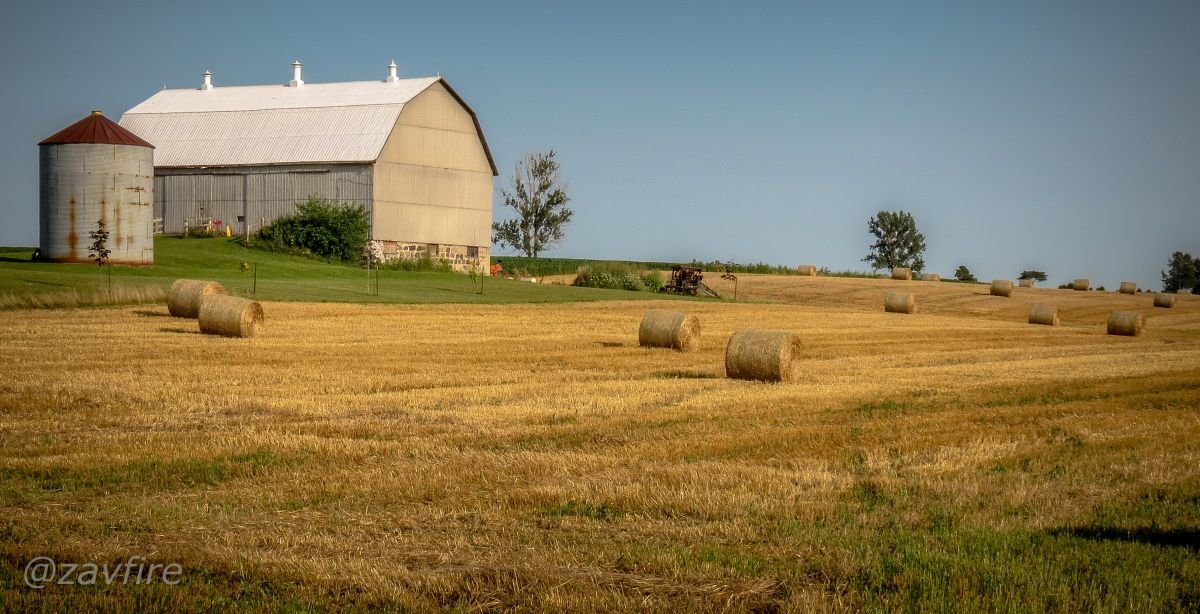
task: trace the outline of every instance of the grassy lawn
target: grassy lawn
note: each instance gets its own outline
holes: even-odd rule
[[[489,278],[485,280],[482,295],[467,275],[450,273],[422,273],[384,270],[379,275],[379,295],[368,295],[366,273],[362,268],[330,264],[312,259],[243,248],[235,239],[185,239],[161,236],[155,239],[155,265],[151,267],[112,267],[115,301],[107,300],[105,275],[95,265],[34,263],[28,261],[32,248],[0,247],[0,309],[39,306],[73,306],[84,304],[160,302],[171,282],[179,278],[209,279],[221,282],[230,293],[274,301],[386,303],[548,303],[605,300],[631,300],[663,297],[645,293],[538,284]],[[241,270],[243,261],[253,265],[250,271]]]

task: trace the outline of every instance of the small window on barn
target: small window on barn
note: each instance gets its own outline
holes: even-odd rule
[[[466,256],[469,258],[478,258],[479,254],[478,251],[478,247],[472,246],[467,247],[467,252]]]

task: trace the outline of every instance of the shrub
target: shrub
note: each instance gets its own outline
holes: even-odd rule
[[[310,196],[307,202],[296,204],[296,213],[277,220],[259,231],[256,236],[262,244],[273,249],[314,255],[327,261],[358,262],[361,258],[368,238],[370,223],[363,207]]]
[[[442,259],[433,259],[427,251],[422,251],[420,257],[413,259],[399,259],[379,265],[379,269],[415,272],[452,272],[453,268],[448,262]]]
[[[584,287],[618,289],[633,291],[645,291],[651,289],[646,281],[653,273],[641,274],[634,268],[627,265],[615,264],[594,264],[579,268],[573,285]],[[660,278],[655,278],[660,288],[662,283]]]
[[[665,285],[665,282],[662,277],[661,274],[655,271],[646,271],[641,276],[641,280],[646,290],[653,292],[661,291]]]
[[[193,227],[188,227],[183,235],[184,238],[211,238],[217,235],[216,234],[212,227],[206,226],[197,226]]]

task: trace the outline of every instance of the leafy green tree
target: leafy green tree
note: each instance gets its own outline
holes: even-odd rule
[[[955,280],[962,282],[977,282],[976,278],[965,265],[959,265],[954,274]]]
[[[921,272],[924,267],[923,253],[926,247],[924,235],[919,232],[912,214],[902,211],[895,212],[880,211],[868,221],[868,231],[877,239],[870,247],[870,253],[862,260],[871,265],[873,269],[890,269],[898,267],[909,267],[915,273]]]
[[[560,177],[560,166],[555,158],[556,152],[551,150],[547,152],[529,154],[516,165],[510,189],[502,189],[500,193],[505,205],[516,211],[516,217],[505,221],[493,223],[493,240],[501,246],[510,245],[529,257],[535,258],[542,252],[565,238],[565,227],[574,213],[566,205],[570,201]]]
[[[1024,280],[1027,279],[1032,279],[1038,282],[1045,282],[1047,279],[1047,274],[1044,272],[1036,270],[1026,270],[1022,271],[1018,279]]]
[[[1188,253],[1178,251],[1173,253],[1170,259],[1168,270],[1161,273],[1164,292],[1194,291],[1200,291],[1200,259],[1195,258]]]

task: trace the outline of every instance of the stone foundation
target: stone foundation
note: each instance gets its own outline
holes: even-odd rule
[[[446,262],[457,272],[467,273],[473,268],[479,272],[485,272],[490,264],[490,248],[459,245],[413,243],[394,241],[379,241],[385,263],[401,260],[419,260],[427,255],[432,259]]]

